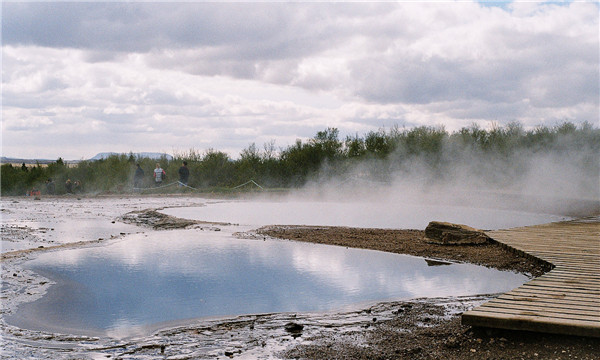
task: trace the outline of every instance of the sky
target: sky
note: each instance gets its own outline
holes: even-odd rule
[[[600,117],[600,80],[599,7],[597,2],[516,2],[484,3],[467,1],[397,2],[225,2],[217,3],[197,2],[167,3],[149,2],[2,2],[2,156],[44,159],[88,159],[100,152],[163,152],[178,155],[192,150],[202,153],[210,149],[227,152],[233,158],[254,142],[259,150],[267,143],[283,149],[300,139],[305,141],[328,127],[339,129],[340,139],[392,127],[442,126],[449,132],[474,124],[485,128],[517,121],[527,128],[543,125],[552,126],[567,121],[598,125]]]

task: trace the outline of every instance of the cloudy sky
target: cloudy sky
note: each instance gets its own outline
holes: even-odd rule
[[[494,5],[465,1],[358,3],[256,3],[56,2],[38,3],[2,1],[2,155],[10,157],[84,159],[103,151],[202,152],[210,148],[228,152],[233,157],[253,142],[259,147],[274,141],[276,147],[286,147],[298,139],[307,139],[328,127],[338,128],[342,137],[395,126],[443,125],[449,132],[475,123],[485,128],[517,120],[525,126],[554,125],[563,121],[599,123],[599,5],[595,2],[517,2]]]

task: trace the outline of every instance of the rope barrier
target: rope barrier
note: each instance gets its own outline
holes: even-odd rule
[[[253,180],[252,179],[243,184],[237,186],[231,189],[236,189],[244,186],[251,183],[255,185],[261,189],[262,190],[264,190],[264,188],[258,184]]]
[[[200,190],[200,189],[192,187],[179,181],[177,181],[165,185],[152,187],[141,188],[137,187],[133,187],[133,190],[143,191],[146,190],[160,189],[172,186],[173,185],[177,185],[189,188],[193,190]],[[252,184],[253,184],[262,190],[264,190],[264,188],[253,180],[252,179],[242,184],[232,188],[233,189],[237,189],[251,183]]]
[[[132,189],[137,190],[141,190],[158,189],[165,188],[173,185],[179,183],[179,181],[165,185],[152,187],[143,188],[139,188],[135,187]]]

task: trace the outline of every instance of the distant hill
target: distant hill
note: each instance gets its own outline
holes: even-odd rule
[[[0,160],[1,164],[20,164],[24,163],[28,165],[40,163],[42,165],[51,163],[56,162],[56,158],[55,160],[43,159],[32,159],[14,158],[6,157],[2,156]]]
[[[6,157],[2,156],[0,160],[1,164],[20,164],[24,163],[28,165],[33,165],[37,164],[44,165],[50,164],[56,162],[56,159],[52,160],[48,159],[32,159],[14,158]],[[132,153],[136,159],[147,158],[158,160],[162,159],[163,157],[170,161],[174,158],[170,155],[165,153],[143,152],[139,153]],[[123,154],[128,156],[130,153],[102,152],[87,160],[95,161],[107,158],[114,155],[119,155]],[[80,160],[64,160],[65,164],[76,164],[80,162]]]
[[[106,152],[102,152],[89,159],[90,161],[94,161],[108,158],[108,157],[116,155],[127,155],[132,154],[135,158],[139,159],[144,158],[148,158],[158,160],[164,158],[170,161],[174,158],[171,155],[164,153],[147,152],[133,153],[126,153]]]

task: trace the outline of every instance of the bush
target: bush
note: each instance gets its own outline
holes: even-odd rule
[[[226,153],[212,149],[201,153],[195,150],[176,155],[173,160],[163,159],[136,158],[133,154],[114,155],[98,161],[82,161],[72,167],[67,166],[61,158],[45,167],[38,164],[31,168],[23,168],[4,163],[1,168],[1,192],[6,195],[22,195],[35,187],[44,193],[46,179],[54,179],[57,194],[65,194],[65,185],[66,180],[79,181],[82,185],[76,190],[88,193],[127,193],[133,191],[133,175],[138,162],[145,173],[145,185],[151,187],[156,162],[167,172],[167,183],[178,181],[178,170],[183,161],[187,161],[190,172],[189,186],[205,190],[233,188],[252,179],[262,185],[269,187],[299,187],[313,180],[343,175],[360,162],[364,173],[369,173],[378,181],[386,181],[393,173],[408,171],[417,163],[435,176],[442,177],[461,160],[470,159],[481,167],[471,166],[474,172],[484,172],[492,166],[505,170],[489,181],[500,183],[526,169],[527,162],[520,162],[517,155],[522,153],[555,154],[565,157],[578,153],[572,162],[585,173],[598,175],[600,148],[600,131],[587,122],[578,127],[571,123],[566,122],[553,127],[541,126],[526,131],[519,123],[511,123],[503,127],[494,125],[487,131],[474,124],[449,134],[443,127],[421,127],[372,131],[363,136],[347,137],[343,142],[338,139],[339,133],[336,128],[328,128],[306,142],[298,141],[277,153],[272,142],[265,145],[262,152],[253,143],[241,152],[239,159],[233,160]],[[174,191],[170,188],[162,191]]]

